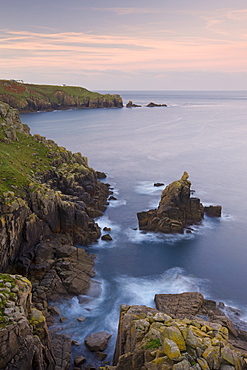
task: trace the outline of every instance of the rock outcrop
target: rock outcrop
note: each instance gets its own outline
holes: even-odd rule
[[[21,276],[17,275],[0,274],[0,355],[0,368],[8,370],[15,369],[25,370],[26,369],[55,369],[55,362],[45,319],[42,312],[32,307],[31,294],[31,285],[29,281]]]
[[[134,103],[131,101],[130,101],[126,104],[126,108],[139,107],[141,107],[141,105],[138,105]]]
[[[191,192],[190,189],[191,183],[188,179],[189,175],[185,171],[180,180],[173,182],[164,189],[161,196],[161,200],[157,209],[137,213],[139,224],[139,228],[142,230],[169,233],[183,233],[185,228],[191,225],[200,223],[204,215],[204,208],[200,201],[200,199],[190,196]],[[221,206],[210,206],[211,211],[211,215],[213,215],[212,209],[217,209],[214,215],[221,216]]]
[[[185,293],[181,295],[156,295],[156,302],[164,312],[144,306],[121,306],[118,334],[114,358],[113,366],[105,366],[106,370],[187,370],[191,369],[200,370],[222,369],[221,370],[247,369],[247,352],[238,346],[233,346],[230,339],[234,325],[222,313],[217,311],[219,321],[211,321],[212,315],[209,310],[217,305],[214,301],[206,301],[200,293]]]
[[[81,87],[63,86],[39,85],[20,83],[16,81],[0,80],[0,100],[8,104],[12,107],[17,109],[21,112],[40,111],[45,111],[57,109],[80,108],[106,108],[123,107],[122,98],[118,95],[102,94],[91,92],[86,89]]]
[[[167,104],[157,104],[153,102],[151,102],[146,106],[149,107],[167,107]]]

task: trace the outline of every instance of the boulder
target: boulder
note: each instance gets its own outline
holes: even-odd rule
[[[101,331],[101,332],[94,333],[90,335],[85,338],[85,344],[91,352],[103,351],[107,348],[109,340],[110,340],[111,336],[111,334],[105,331]]]
[[[110,234],[106,234],[102,236],[101,239],[105,241],[111,241],[112,239],[111,235]]]

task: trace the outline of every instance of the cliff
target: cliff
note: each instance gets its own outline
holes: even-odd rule
[[[214,301],[205,300],[200,293],[185,293],[181,294],[156,295],[156,305],[158,299],[160,311],[155,309],[144,306],[121,306],[118,334],[114,358],[114,366],[106,366],[105,369],[110,370],[186,370],[192,369],[201,370],[221,369],[222,370],[247,369],[246,332],[239,333],[234,327],[233,323],[217,308]],[[235,337],[235,343],[231,338]]]
[[[122,99],[119,95],[101,94],[89,91],[87,89],[80,87],[67,86],[39,85],[21,83],[11,80],[0,80],[0,100],[8,104],[12,107],[18,109],[19,112],[44,111],[59,109],[78,108],[104,108],[123,107]]]
[[[88,256],[85,251],[74,247],[74,242],[81,245],[94,242],[100,237],[101,233],[100,229],[94,218],[102,215],[105,209],[109,193],[109,185],[98,181],[96,171],[88,166],[87,158],[78,153],[73,153],[59,146],[51,140],[47,140],[39,135],[30,135],[29,128],[21,123],[17,111],[11,108],[6,103],[0,103],[0,164],[1,168],[0,189],[0,269],[4,272],[11,269],[28,277],[35,282],[35,289],[40,291],[39,284],[43,285],[42,294],[34,293],[35,298],[41,296],[45,299],[84,293],[89,288],[90,279],[93,275],[93,257]]]
[[[15,275],[0,274],[0,344],[0,369],[17,369],[21,370],[37,368],[41,370],[46,369],[55,369],[55,362],[49,338],[48,330],[45,319],[41,312],[31,306],[31,285],[29,281],[21,276]]]
[[[213,217],[221,217],[221,206],[215,206],[205,207],[201,204],[200,199],[191,196],[191,190],[190,192],[191,182],[188,180],[189,176],[185,171],[180,180],[175,181],[170,184],[163,190],[158,208],[151,210],[137,213],[139,224],[139,228],[142,230],[167,233],[183,233],[185,228],[186,228],[190,225],[200,223],[203,218],[205,213]]]
[[[49,333],[46,322],[52,322],[53,308],[48,305],[47,301],[53,301],[86,293],[90,286],[91,279],[94,275],[94,257],[81,248],[75,247],[74,242],[81,245],[96,242],[102,233],[94,218],[101,216],[106,208],[107,200],[110,193],[108,185],[97,180],[105,175],[89,167],[87,158],[78,153],[73,153],[39,135],[31,136],[28,126],[21,123],[18,111],[0,101],[0,272],[12,272],[12,275],[0,273],[0,369],[11,369],[69,369],[71,342],[66,336]],[[32,284],[19,274],[29,278]]]

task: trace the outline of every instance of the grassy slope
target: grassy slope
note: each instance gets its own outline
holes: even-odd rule
[[[26,135],[22,133],[17,133],[19,141],[13,141],[9,143],[1,141],[4,137],[3,131],[0,131],[0,195],[7,191],[13,191],[20,196],[24,195],[25,189],[30,182],[37,171],[47,171],[51,166],[52,159],[47,156],[49,149],[45,146],[38,142],[31,136]]]
[[[80,87],[69,86],[49,85],[40,85],[20,83],[14,81],[6,80],[0,80],[0,94],[8,94],[13,96],[17,98],[24,99],[28,97],[34,96],[38,98],[42,98],[46,97],[52,102],[56,102],[56,98],[54,95],[55,92],[60,91],[64,92],[65,94],[78,99],[82,101],[87,98],[92,99],[96,99],[103,98],[107,100],[112,99],[112,95],[108,94],[103,95],[95,92],[92,92],[84,88]]]

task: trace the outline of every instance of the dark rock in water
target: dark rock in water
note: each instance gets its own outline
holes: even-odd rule
[[[146,106],[149,107],[167,107],[167,104],[158,104],[151,102]]]
[[[141,107],[141,105],[134,104],[132,101],[129,101],[126,105],[127,108],[137,107]]]
[[[117,200],[117,198],[113,196],[111,196],[110,195],[109,200]]]
[[[151,210],[137,213],[139,224],[139,228],[142,230],[167,233],[183,233],[185,228],[191,225],[200,223],[204,215],[204,208],[199,199],[194,197],[190,197],[190,190],[191,182],[188,180],[189,176],[185,171],[181,178],[181,179],[170,184],[163,190],[158,208]]]
[[[102,179],[107,177],[105,173],[104,172],[96,171],[96,175],[98,179]]]
[[[99,352],[99,351],[95,353],[95,355],[96,359],[100,361],[104,361],[106,359],[107,355],[107,354],[103,352]]]
[[[221,217],[221,215],[222,207],[220,205],[214,206],[210,205],[212,206],[206,207],[204,207],[204,211],[207,216],[212,217]]]
[[[74,360],[74,364],[77,366],[78,366],[85,362],[86,360],[87,359],[83,356],[76,356]]]
[[[101,239],[105,241],[111,241],[112,240],[112,236],[111,238],[110,234],[106,234],[102,236]]]
[[[110,340],[111,336],[111,334],[105,331],[101,331],[101,332],[94,333],[86,337],[85,342],[85,343],[89,350],[95,352],[99,351],[103,351],[107,348],[109,340]]]
[[[157,182],[159,183],[154,183],[154,186],[157,187],[164,186],[164,183],[161,183]]]
[[[105,227],[104,226],[103,231],[107,231],[107,232],[111,231],[111,228],[107,227]]]

